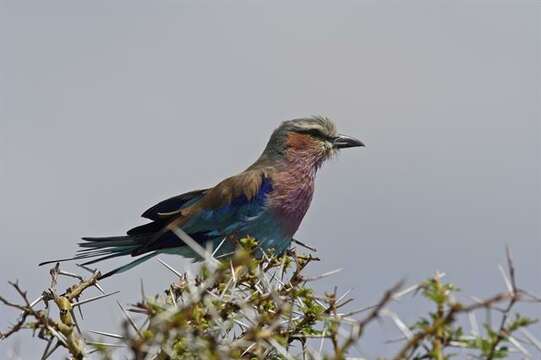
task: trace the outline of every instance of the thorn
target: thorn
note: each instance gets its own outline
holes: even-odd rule
[[[46,359],[46,355],[47,355],[51,345],[53,341],[53,338],[50,338],[48,342],[40,359],[42,360]]]
[[[236,319],[232,319],[233,323],[234,322],[242,328],[244,329],[248,329],[249,327],[249,326],[241,322],[240,320]]]
[[[285,267],[286,257],[287,256],[282,256],[282,259],[279,271],[280,277],[280,281],[284,282],[283,281],[286,269]]]
[[[318,352],[318,356],[321,357],[323,349],[326,336],[326,334],[327,328],[326,327],[323,329],[322,336],[320,343],[320,346]]]
[[[506,255],[508,268],[509,274],[510,279],[513,290],[512,294],[516,296],[517,288],[515,276],[515,271],[513,263],[510,248],[507,244],[506,249]]]
[[[81,307],[79,305],[78,310],[82,320],[84,320],[84,318]]]
[[[149,314],[148,310],[144,310],[135,308],[130,308],[132,309],[125,310],[130,313],[131,313],[147,315]]]
[[[385,343],[386,344],[394,344],[403,342],[407,340],[407,337],[403,336],[403,337],[395,339],[386,340]]]
[[[116,334],[104,332],[98,331],[89,330],[89,332],[99,335],[113,338],[121,340],[125,340],[125,337]]]
[[[256,344],[257,343],[253,343],[247,348],[246,349],[241,355],[241,358],[245,356],[244,355],[248,353]]]
[[[32,308],[36,305],[41,301],[43,300],[43,295],[39,297],[30,304],[31,309]]]
[[[128,313],[120,303],[120,302],[117,301],[118,306],[119,306],[128,322],[134,329],[141,338],[142,336],[142,335],[136,324],[129,314]]]
[[[159,258],[157,258],[158,263],[159,262],[169,270],[182,279],[183,277],[183,275],[175,269]]]
[[[60,275],[62,275],[68,277],[75,278],[79,280],[83,280],[83,277],[79,275],[69,272],[63,270],[59,270],[58,273]]]
[[[322,360],[321,353],[322,352],[316,352],[309,347],[307,347],[307,350],[312,359],[317,360]]]
[[[217,247],[212,253],[212,257],[215,257],[216,254],[222,246],[226,240],[228,238],[224,237]]]
[[[77,264],[75,265],[93,274],[97,272],[97,269],[92,269],[82,264]]]
[[[541,352],[541,341],[539,340],[535,337],[527,330],[523,328],[522,328],[518,331],[521,331],[523,334],[534,347]]]
[[[68,347],[66,340],[63,335],[59,333],[54,329],[50,326],[47,326],[48,329],[58,340],[60,342],[66,347]]]
[[[417,285],[412,285],[412,286],[402,291],[397,293],[393,296],[393,300],[399,300],[400,298],[405,296],[410,293],[415,292],[421,287],[421,284],[415,284]]]
[[[505,284],[507,289],[510,294],[514,294],[513,286],[512,286],[511,282],[508,278],[506,273],[505,270],[502,265],[498,265],[498,267],[499,269]]]
[[[532,358],[530,353],[513,337],[509,335],[507,338],[510,343],[520,352],[526,357],[524,358],[530,359]]]
[[[177,308],[177,304],[174,292],[173,284],[172,286],[171,284],[170,289],[170,294],[172,302],[175,308],[176,306]]]
[[[73,304],[73,307],[80,306],[84,304],[102,299],[119,293],[121,291],[117,291],[112,293],[111,293],[94,297],[77,302]]]
[[[321,274],[321,275],[310,278],[308,278],[305,280],[306,282],[319,280],[336,274],[344,270],[342,269],[344,268],[340,268]]]
[[[145,293],[143,281],[142,277],[140,280],[140,287],[141,297],[141,301],[144,302],[146,298]]]
[[[105,291],[104,290],[100,284],[100,283],[96,281],[97,282],[93,285],[103,294],[105,294]]]
[[[411,339],[413,337],[413,333],[412,332],[406,324],[399,318],[397,314],[387,309],[383,309],[381,314],[391,318],[397,327],[407,339]]]
[[[475,336],[479,336],[480,335],[480,331],[477,319],[474,313],[473,312],[469,312],[468,314],[470,322],[471,329],[471,333]]]
[[[230,264],[231,272],[234,283],[238,282],[237,281],[234,267],[233,266],[232,260],[230,260]]]
[[[73,309],[70,312],[74,322],[76,328],[80,335],[82,332],[77,320],[74,312]],[[81,313],[81,317],[82,317],[82,313],[80,307],[79,308],[79,312]]]
[[[348,317],[361,313],[371,310],[377,307],[377,305],[372,305],[356,310],[352,311],[343,315],[343,317]]]
[[[172,229],[173,233],[180,239],[188,246],[197,254],[203,258],[208,264],[210,267],[214,268],[219,265],[219,262],[207,251],[200,245],[189,235],[180,227],[176,226],[176,227]]]
[[[127,346],[123,344],[101,343],[103,342],[86,342],[88,345],[98,347],[106,347],[123,348]]]
[[[351,288],[345,292],[341,297],[336,300],[336,304],[339,304],[352,290]]]
[[[49,351],[49,353],[43,355],[42,360],[45,360],[49,358],[60,346],[60,341],[57,341],[57,342],[53,348]]]
[[[271,338],[267,340],[271,346],[272,345],[275,348],[278,353],[288,360],[295,360],[282,345],[279,344],[275,339]]]
[[[317,252],[317,249],[306,244],[298,240],[294,239],[292,239],[292,243],[293,242],[313,252]]]
[[[233,279],[229,279],[229,280],[226,284],[221,294],[220,293],[220,298],[222,298],[222,300],[224,296],[227,291],[232,283],[233,283]]]

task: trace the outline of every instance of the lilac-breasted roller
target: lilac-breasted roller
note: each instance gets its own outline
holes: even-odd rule
[[[123,256],[132,256],[136,259],[103,275],[101,278],[126,271],[160,253],[178,254],[188,258],[199,259],[198,255],[175,234],[174,230],[180,228],[195,241],[204,247],[211,245],[217,258],[228,256],[233,252],[238,239],[248,236],[254,237],[262,250],[273,249],[275,253],[281,253],[288,248],[312,200],[316,173],[324,161],[334,155],[339,149],[364,146],[362,142],[352,137],[338,134],[332,121],[324,116],[284,121],[273,133],[261,156],[243,172],[228,178],[211,188],[193,191],[169,198],[146,210],[141,216],[152,221],[131,229],[124,236],[104,237],[85,237],[78,254],[72,258],[45,262],[40,265],[59,261],[89,259],[82,265],[88,265],[107,259]]]

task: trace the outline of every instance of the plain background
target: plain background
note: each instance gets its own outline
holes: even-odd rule
[[[48,284],[48,271],[35,265],[42,260],[72,255],[79,237],[119,234],[140,222],[139,214],[154,203],[172,195],[207,186],[244,169],[259,155],[273,129],[283,120],[319,113],[335,119],[341,132],[363,139],[368,148],[347,150],[320,170],[314,202],[296,238],[316,246],[323,261],[309,271],[317,273],[343,267],[343,272],[316,285],[319,290],[353,288],[354,308],[374,303],[387,288],[403,277],[413,284],[443,270],[462,289],[460,300],[471,301],[468,296],[486,296],[506,289],[496,266],[505,262],[505,244],[510,244],[520,286],[540,295],[541,257],[541,2],[533,0],[485,1],[146,1],[0,0],[0,292],[11,299],[17,298],[6,281],[18,279],[34,299]],[[132,271],[103,282],[107,290],[122,290],[116,298],[124,304],[138,300],[140,278],[149,294],[164,290],[174,277],[154,260]],[[374,326],[353,356],[391,355],[397,344],[384,344],[401,336],[388,319]],[[84,328],[115,332],[122,317],[112,298],[87,306]],[[45,345],[19,335],[0,345],[0,351],[12,358],[36,359]],[[409,325],[427,304],[419,299],[406,299],[393,307]],[[0,327],[5,329],[17,314],[1,307]],[[540,305],[522,308],[529,315],[541,317]],[[184,260],[166,256],[167,261],[182,270]],[[106,270],[120,262],[102,264]],[[541,335],[541,325],[532,330]]]

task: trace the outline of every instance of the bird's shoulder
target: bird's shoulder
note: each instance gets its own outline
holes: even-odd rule
[[[241,173],[225,179],[212,188],[193,206],[193,210],[206,209],[218,209],[232,204],[241,205],[255,201],[262,202],[271,191],[272,193],[275,174],[274,169],[264,167],[262,168],[249,169]]]
[[[273,168],[264,168],[249,169],[239,174],[225,179],[212,188],[196,190],[181,194],[167,199],[160,202],[146,210],[141,216],[148,219],[156,221],[160,221],[181,215],[193,214],[201,210],[208,209],[215,209],[229,205],[234,202],[238,204],[246,203],[262,198],[272,191],[273,181],[275,172]]]

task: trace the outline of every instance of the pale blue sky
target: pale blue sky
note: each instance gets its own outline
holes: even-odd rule
[[[239,1],[59,1],[0,0],[0,243],[0,293],[11,294],[6,280],[17,279],[36,296],[47,285],[48,273],[35,265],[42,260],[73,254],[79,236],[118,234],[142,221],[137,217],[145,208],[166,197],[212,184],[247,167],[259,154],[271,132],[283,119],[321,113],[335,119],[341,132],[363,139],[368,148],[347,151],[320,171],[314,201],[297,237],[316,246],[323,261],[313,269],[314,273],[344,267],[343,273],[317,286],[322,290],[337,286],[343,291],[352,288],[357,307],[372,303],[388,287],[403,277],[414,283],[442,270],[469,295],[484,296],[504,289],[497,265],[503,263],[505,243],[512,247],[520,286],[540,295],[541,217],[541,4],[537,1]],[[151,262],[104,283],[107,289],[120,289],[119,301],[127,303],[137,300],[139,279],[144,278],[148,293],[162,291],[173,278],[157,262]],[[112,299],[88,307],[84,328],[113,331],[121,318]],[[360,347],[365,357],[391,353],[395,346],[382,343],[399,335],[392,325],[374,326]],[[24,359],[34,358],[43,350],[25,336],[0,345],[0,352],[19,346]],[[408,300],[393,307],[409,322],[424,304]],[[0,307],[0,327],[4,328],[15,314]],[[181,268],[184,261],[168,256],[167,261]],[[526,311],[541,317],[541,310],[530,306]]]

